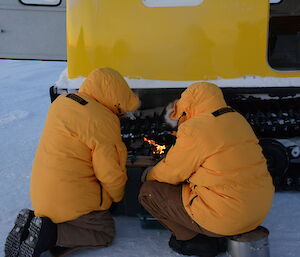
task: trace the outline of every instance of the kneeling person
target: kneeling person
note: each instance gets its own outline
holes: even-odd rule
[[[271,177],[267,169],[266,162],[253,130],[242,116],[226,105],[221,89],[211,83],[197,83],[192,85],[182,93],[181,97],[175,104],[171,118],[178,121],[178,128],[176,144],[170,149],[165,158],[149,170],[140,192],[139,199],[142,205],[167,228],[172,232],[169,244],[172,249],[182,254],[206,257],[216,256],[224,248],[221,237],[239,234],[253,230],[263,222],[271,206],[274,190]]]
[[[123,115],[126,111],[133,111],[138,107],[139,99],[132,91],[119,73],[109,68],[95,69],[82,84],[77,94],[65,94],[58,97],[50,107],[45,125],[36,154],[33,166],[31,180],[31,197],[34,213],[29,210],[22,210],[17,217],[14,228],[7,237],[5,248],[5,257],[38,257],[43,252],[49,249],[60,252],[82,247],[105,247],[111,244],[115,234],[115,228],[113,219],[109,211],[112,202],[119,202],[123,197],[125,184],[127,180],[126,169],[127,151],[121,137],[119,116]]]

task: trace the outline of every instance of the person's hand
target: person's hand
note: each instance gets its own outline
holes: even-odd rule
[[[165,122],[173,128],[175,128],[177,125],[177,121],[172,119],[170,116],[172,116],[170,115],[174,112],[174,108],[175,102],[176,101],[169,103],[166,108],[166,113],[164,117],[165,118]]]
[[[143,172],[141,177],[141,181],[142,183],[146,182],[148,173],[153,167],[154,166],[150,166],[146,168]]]
[[[136,120],[136,116],[135,116],[134,112],[126,112],[125,117],[130,119],[131,120]]]

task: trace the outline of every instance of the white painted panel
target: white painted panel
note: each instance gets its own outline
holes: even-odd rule
[[[66,19],[65,0],[58,6],[34,6],[21,4],[18,0],[9,0],[10,3],[0,0],[0,58],[19,59],[31,59],[54,60],[66,60]]]

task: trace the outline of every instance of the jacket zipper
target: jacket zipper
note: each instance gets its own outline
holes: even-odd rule
[[[99,183],[100,187],[100,207],[102,205],[103,199],[102,189],[102,185],[103,184]]]

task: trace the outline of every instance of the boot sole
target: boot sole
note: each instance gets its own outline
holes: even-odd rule
[[[19,213],[15,221],[15,223],[13,228],[9,234],[6,240],[5,247],[5,257],[18,257],[22,238],[24,232],[26,228],[26,226],[29,222],[31,218],[31,214],[30,216],[31,211],[28,209],[22,209]]]
[[[29,234],[26,240],[23,242],[22,243],[20,247],[19,256],[17,257],[36,257],[36,255],[34,255],[36,245],[37,245],[38,240],[42,225],[42,219],[39,217],[34,217],[31,222],[28,231],[29,229]]]

